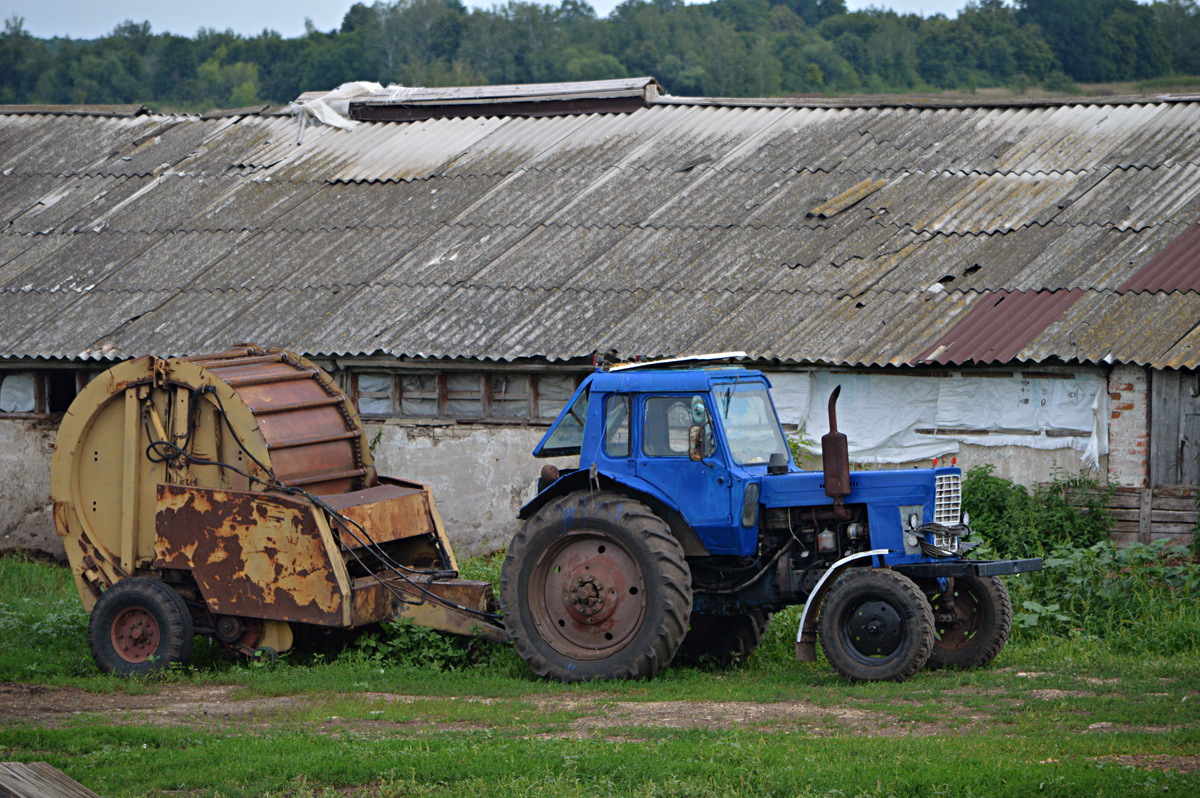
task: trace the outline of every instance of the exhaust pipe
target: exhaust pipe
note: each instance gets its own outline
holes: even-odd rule
[[[836,402],[840,394],[840,385],[833,390],[828,403],[829,431],[821,440],[825,490],[826,495],[834,499],[834,514],[840,520],[849,520],[850,514],[843,504],[843,498],[850,493],[850,467],[848,449],[848,441],[845,435],[837,431],[836,418]]]

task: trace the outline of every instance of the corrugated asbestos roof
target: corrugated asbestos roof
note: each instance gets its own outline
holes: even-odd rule
[[[1163,367],[1200,367],[1200,98],[986,106],[665,100],[631,113],[426,119],[401,123],[366,123],[353,131],[301,126],[291,117],[253,113],[180,118],[136,111],[0,109],[0,357],[107,358],[202,351],[250,340],[315,354],[565,360],[607,350],[646,356],[741,349],[760,359],[837,364],[894,364],[1028,361],[1127,362]],[[429,102],[483,102],[466,91],[430,90]],[[508,87],[488,99],[547,96],[544,87]],[[611,91],[645,90],[637,81]]]

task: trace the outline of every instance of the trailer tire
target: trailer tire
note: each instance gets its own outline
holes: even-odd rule
[[[183,599],[175,590],[158,580],[141,577],[132,577],[120,581],[103,592],[92,609],[89,620],[89,643],[95,661],[103,672],[122,676],[139,675],[188,661],[194,643],[194,629],[191,616]]]
[[[665,523],[641,502],[615,493],[579,491],[554,499],[529,518],[510,544],[502,570],[500,595],[505,625],[516,650],[538,676],[570,682],[604,679],[649,679],[672,661],[687,631],[692,605],[690,572],[681,547]]]
[[[835,582],[822,604],[818,624],[819,639],[825,656],[837,672],[851,681],[902,681],[914,675],[927,661],[933,646],[934,634],[932,608],[913,580],[894,571],[878,568],[852,568]]]
[[[1005,585],[999,577],[972,577],[957,577],[953,584],[955,613],[960,618],[953,624],[935,624],[935,638],[928,665],[931,669],[954,668],[963,669],[985,666],[993,660],[1008,641],[1012,625],[1012,611],[1011,600]]]
[[[721,669],[743,662],[758,648],[771,622],[771,613],[755,609],[742,614],[726,615],[694,613],[691,618],[691,627],[681,646],[675,660],[681,664],[693,666],[710,664]]]

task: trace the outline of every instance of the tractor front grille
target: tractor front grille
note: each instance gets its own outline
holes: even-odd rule
[[[933,522],[946,526],[958,526],[961,519],[961,493],[960,476],[956,474],[937,475]]]

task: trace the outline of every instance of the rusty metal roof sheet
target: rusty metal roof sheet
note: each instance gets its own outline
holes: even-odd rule
[[[919,361],[945,364],[1005,362],[1015,359],[1022,350],[1082,296],[1082,292],[1075,290],[1016,292],[1002,290],[985,292],[973,305],[969,313],[920,357]]]
[[[1200,367],[1200,101],[1174,101],[926,107],[682,101],[674,98],[630,113],[435,119],[406,123],[366,123],[353,131],[300,126],[293,117],[240,113],[214,117],[0,114],[0,357],[115,357],[154,352],[183,353],[255,339],[318,354],[384,354],[492,359],[581,357],[601,348],[646,355],[736,348],[779,361],[873,364],[1115,360],[1165,367]]]
[[[1195,292],[1200,291],[1200,221],[1191,225],[1119,286],[1120,292],[1152,291],[1180,291]]]

